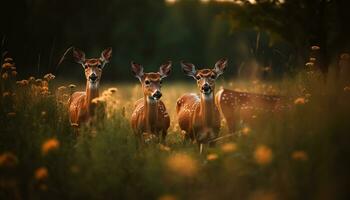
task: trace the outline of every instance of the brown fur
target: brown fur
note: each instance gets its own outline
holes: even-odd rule
[[[222,115],[225,119],[229,128],[230,132],[236,131],[236,125],[239,119],[247,122],[251,121],[253,116],[258,112],[264,111],[273,112],[278,112],[285,109],[289,109],[290,105],[286,102],[286,98],[281,96],[275,95],[267,95],[242,92],[226,89],[220,89],[217,93],[215,97],[218,107]]]

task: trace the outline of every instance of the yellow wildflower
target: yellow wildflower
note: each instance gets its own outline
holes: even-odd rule
[[[300,151],[294,151],[291,156],[292,158],[292,159],[300,161],[304,161],[308,160],[308,156],[306,152],[304,151],[298,150]]]
[[[315,45],[313,46],[311,46],[311,50],[315,51],[320,50],[320,47]]]
[[[46,167],[39,167],[41,168],[37,168],[34,174],[35,179],[38,180],[43,180],[47,179],[48,175],[48,171]]]
[[[28,78],[29,83],[34,83],[36,79],[34,79],[36,78],[32,76]]]
[[[42,146],[41,150],[43,155],[45,155],[49,153],[50,151],[58,149],[60,145],[60,143],[57,139],[53,138],[51,139],[49,139],[42,144]]]
[[[71,83],[68,87],[71,89],[72,89],[76,88],[76,85],[72,84]]]
[[[42,83],[42,79],[36,79],[35,82],[37,85],[41,85]]]
[[[312,62],[316,61],[316,58],[315,57],[311,57],[308,59]]]
[[[214,153],[209,154],[207,155],[207,159],[208,161],[212,161],[218,159],[218,155]]]
[[[307,103],[307,100],[305,98],[301,97],[300,97],[294,100],[294,102],[295,105],[301,105]]]
[[[8,57],[3,60],[6,62],[13,62],[13,59],[10,57]]]
[[[312,62],[308,62],[304,65],[308,67],[313,67],[314,65],[314,63]]]
[[[2,66],[3,69],[6,70],[11,69],[12,66],[14,66],[10,63],[4,63]]]
[[[168,194],[166,194],[161,196],[157,199],[160,200],[177,200],[177,199],[174,195]]]
[[[0,167],[13,167],[18,163],[18,159],[17,158],[13,153],[9,152],[5,152],[0,155]]]
[[[116,88],[109,88],[108,91],[113,94],[117,92],[119,90]]]
[[[235,143],[229,142],[231,143],[226,143],[222,145],[221,146],[221,151],[226,153],[230,153],[236,151],[237,149],[237,145]]]
[[[51,73],[44,75],[44,79],[48,81],[50,81],[54,79],[56,77]]]
[[[261,145],[257,147],[254,153],[254,156],[255,160],[258,164],[263,165],[269,164],[272,160],[273,155],[272,154],[272,150],[268,147],[264,145]]]
[[[242,134],[244,135],[248,135],[250,133],[251,129],[248,127],[244,127],[242,130]]]
[[[6,72],[2,74],[2,79],[7,80],[9,76],[7,72]]]
[[[177,154],[170,156],[167,160],[167,165],[170,170],[178,175],[185,177],[190,177],[194,176],[197,172],[198,166],[197,167],[197,162],[190,156],[186,154],[182,153],[177,153]]]
[[[162,144],[160,144],[159,148],[161,149],[159,150],[165,151],[169,151],[172,149],[170,147]]]

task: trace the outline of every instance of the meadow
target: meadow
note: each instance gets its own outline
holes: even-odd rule
[[[163,82],[163,99],[171,118],[171,125],[168,131],[166,145],[160,145],[150,140],[144,148],[138,149],[128,121],[135,101],[142,96],[141,87],[135,78],[135,84],[101,82],[101,98],[97,99],[98,109],[107,108],[107,116],[92,127],[82,127],[79,136],[75,135],[74,129],[70,126],[67,109],[67,100],[73,91],[84,89],[83,80],[78,83],[54,79],[53,75],[17,80],[16,67],[11,58],[7,58],[2,64],[0,86],[0,199],[156,199],[163,200],[186,199],[240,199],[263,200],[292,199],[348,199],[348,176],[350,148],[349,142],[350,118],[350,88],[346,79],[340,78],[332,68],[325,77],[316,70],[302,70],[297,75],[270,82],[238,80],[217,80],[216,91],[221,86],[237,90],[287,96],[291,98],[292,109],[278,113],[262,112],[255,113],[252,117],[254,123],[248,124],[242,122],[238,124],[240,137],[222,139],[213,147],[206,149],[203,154],[199,154],[197,145],[183,143],[183,137],[177,125],[175,108],[176,98],[187,92],[198,92],[195,83]],[[221,135],[227,134],[227,128],[223,119]]]

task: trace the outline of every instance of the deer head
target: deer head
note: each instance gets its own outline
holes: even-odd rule
[[[153,73],[155,72],[145,73],[144,73],[142,65],[138,64],[134,62],[131,62],[131,67],[134,74],[136,78],[138,78],[142,86],[143,92],[144,92],[144,96],[149,100],[151,100],[156,101],[160,99],[162,95],[161,90],[162,79],[166,77],[170,74],[171,68],[171,61],[169,61],[159,67],[159,72]]]
[[[108,48],[103,51],[102,52],[100,58],[96,58],[86,59],[85,54],[84,52],[78,49],[74,48],[73,51],[73,57],[76,63],[81,64],[83,67],[85,71],[85,76],[87,81],[92,85],[98,85],[101,78],[102,72],[103,69],[106,64],[110,62],[112,55],[112,48]]]
[[[227,59],[222,59],[218,61],[217,61],[214,68],[212,69],[205,69],[197,70],[194,64],[191,63],[181,62],[182,69],[185,74],[191,77],[192,77],[197,81],[197,85],[201,93],[207,96],[207,95],[211,95],[215,89],[215,80],[222,74],[223,74],[225,68],[227,64]]]

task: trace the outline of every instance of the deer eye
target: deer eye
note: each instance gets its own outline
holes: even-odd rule
[[[160,84],[162,84],[162,80],[160,80]]]
[[[198,80],[202,79],[201,78],[200,74],[199,76],[198,74],[195,78]]]
[[[100,64],[96,66],[100,69],[102,69],[102,65],[101,66]]]
[[[150,83],[149,79],[148,81],[147,79],[145,82],[145,85],[149,85]]]
[[[209,78],[214,79],[217,77],[214,75],[215,74],[211,75],[211,77]]]

